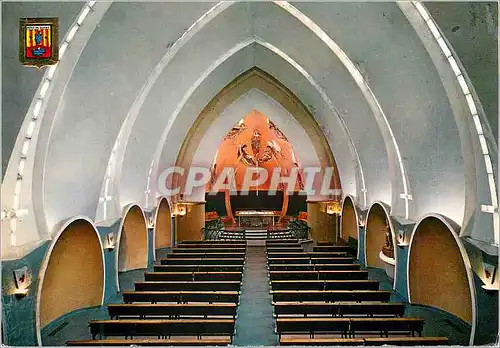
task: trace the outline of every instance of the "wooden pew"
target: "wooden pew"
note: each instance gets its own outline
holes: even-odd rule
[[[355,270],[357,271],[269,271],[270,281],[277,280],[348,280],[364,280],[368,279],[368,271]]]
[[[239,291],[241,287],[241,281],[141,281],[139,282],[135,282],[135,290],[138,291],[206,291]]]
[[[310,258],[315,257],[315,258],[338,257],[345,257],[347,254],[344,252],[315,252],[317,253],[301,251],[299,252],[268,252],[267,254],[269,258],[301,258],[306,257]]]
[[[246,248],[233,247],[215,248],[216,247],[206,248],[202,247],[196,248],[186,248],[176,247],[172,249],[173,254],[174,253],[197,253],[201,254],[218,253],[245,253],[246,249]]]
[[[167,255],[167,259],[170,258],[203,258],[201,259],[214,258],[220,259],[229,258],[245,258],[245,253],[219,253],[221,252],[215,253],[189,253],[185,252],[187,253],[168,253]]]
[[[344,263],[354,263],[355,259],[352,257],[316,257],[314,256],[310,258],[310,263],[315,264],[325,264]]]
[[[347,338],[349,333],[350,323],[350,319],[346,318],[276,318],[276,329],[280,339],[282,334],[309,333],[311,339],[317,333],[340,334],[342,337]]]
[[[271,281],[271,286],[272,290],[343,290],[379,290],[379,282],[375,280],[303,280],[299,281],[295,280],[278,280],[274,281]]]
[[[350,338],[320,338],[298,337],[281,337],[279,341],[279,345],[288,346],[308,346],[312,345],[323,346],[360,346],[364,344],[364,340],[361,338],[356,339]]]
[[[410,346],[423,345],[427,346],[448,345],[448,338],[444,337],[390,337],[386,338],[364,338],[365,345],[374,346],[386,345],[403,346]]]
[[[319,302],[277,302],[273,303],[275,316],[296,315],[317,315],[340,316],[340,317],[357,315],[358,316],[366,316],[370,317],[385,316],[400,317],[404,316],[405,310],[405,303],[396,303],[366,302],[362,303],[344,302],[331,303]]]
[[[346,245],[341,245],[343,246],[337,245],[333,246],[327,245],[323,245],[321,246],[314,246],[313,248],[313,252],[348,252],[350,251],[350,247]]]
[[[206,317],[213,316],[230,316],[234,318],[236,317],[237,303],[215,303],[211,304],[205,303],[195,303],[181,304],[177,303],[173,304],[147,304],[141,303],[139,304],[112,304],[108,305],[108,312],[111,319],[119,319],[134,317],[142,319],[161,316],[175,318],[190,316],[202,316]]]
[[[230,244],[235,245],[240,244],[245,245],[247,244],[246,240],[236,241],[216,240],[184,240],[179,243],[180,244]]]
[[[334,302],[358,302],[367,301],[372,302],[376,301],[385,302],[389,302],[391,294],[391,291],[381,290],[356,290],[352,291],[340,290],[319,290],[321,291],[313,290],[272,290],[271,292],[274,302],[290,302],[294,301],[301,302],[317,301]]]
[[[235,320],[233,319],[156,319],[152,320],[134,319],[123,319],[119,320],[90,320],[89,325],[93,340],[99,335],[101,339],[105,336],[122,336],[126,337],[143,336],[154,336],[167,338],[171,336],[192,335],[199,337],[209,335],[228,335],[233,336]]]
[[[177,244],[177,246],[175,247],[182,248],[234,248],[246,248],[246,243],[233,243],[230,242],[226,243],[197,243]]]
[[[360,270],[360,264],[269,264],[269,271],[308,271],[341,270]]]
[[[146,281],[187,281],[191,280],[196,281],[242,281],[242,272],[145,272],[144,276]]]
[[[300,257],[294,258],[268,257],[268,265],[275,264],[353,264],[355,260],[351,257],[342,257],[320,258],[311,258],[304,256]]]
[[[298,239],[266,239],[266,245],[273,244],[300,244]]]
[[[280,346],[361,346],[364,344],[364,340],[361,338],[321,338],[299,337],[281,337],[279,342]]]
[[[300,252],[300,253],[304,252],[304,251],[303,247],[299,246],[279,246],[275,247],[274,245],[272,246],[268,246],[266,249],[266,253],[295,253]]]
[[[243,272],[243,265],[207,265],[201,264],[199,265],[154,265],[153,268],[155,272]]]
[[[422,318],[406,317],[408,318],[351,318],[350,334],[354,339],[356,334],[379,332],[382,338],[385,334],[385,338],[391,333],[396,333],[403,334],[410,333],[412,337],[416,333],[420,336],[423,329],[424,319]]]
[[[166,302],[177,303],[205,302],[210,303],[239,303],[239,291],[124,291],[122,295],[125,303],[131,303],[135,302],[150,303]]]
[[[160,262],[163,265],[217,265],[221,264],[232,265],[242,265],[246,262],[244,258],[226,258],[222,259],[214,258],[189,258],[173,258],[161,259]]]
[[[231,344],[231,336],[224,336],[222,337],[215,337],[189,338],[179,337],[167,339],[119,339],[87,340],[82,340],[68,341],[66,346],[225,346]]]

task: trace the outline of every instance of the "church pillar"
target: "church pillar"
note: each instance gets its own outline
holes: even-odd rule
[[[202,228],[204,227],[205,217],[205,202],[183,202],[181,203],[177,203],[175,220],[176,236],[176,241],[178,242],[184,240],[202,240]]]

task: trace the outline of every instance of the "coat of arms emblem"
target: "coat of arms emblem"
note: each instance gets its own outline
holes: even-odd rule
[[[59,47],[58,27],[59,23],[57,18],[22,18],[20,21],[20,49],[19,56],[21,64],[28,66],[35,66],[39,68],[44,66],[56,64],[59,60],[59,56],[58,45]]]

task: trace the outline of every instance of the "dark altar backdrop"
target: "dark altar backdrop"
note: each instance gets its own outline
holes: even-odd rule
[[[214,195],[210,195],[212,194],[205,193],[205,202],[206,200],[205,211],[207,212],[211,212],[215,211],[217,212],[219,216],[227,216],[227,213],[225,203],[225,196],[224,192],[218,192]]]
[[[268,195],[269,191],[249,191],[247,195],[241,195],[239,191],[236,195],[231,195],[231,207],[234,215],[235,211],[245,210],[264,210],[281,211],[283,204],[283,191],[277,191],[272,195]]]
[[[281,211],[283,203],[283,192],[279,191],[273,196],[269,196],[267,191],[259,191],[258,197],[256,191],[250,191],[248,196],[232,195],[231,198],[231,204],[233,213],[239,210],[270,210]],[[216,211],[221,216],[227,216],[225,204],[225,197],[224,192],[219,192],[215,195],[205,194],[206,205],[205,210],[207,212]],[[307,195],[300,195],[296,193],[289,196],[287,215],[292,216],[297,216],[300,211],[307,211]]]

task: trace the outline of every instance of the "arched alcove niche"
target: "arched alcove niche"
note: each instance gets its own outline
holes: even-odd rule
[[[47,252],[40,271],[38,290],[36,301],[36,330],[38,343],[42,346],[41,329],[61,316],[79,309],[102,305],[105,287],[105,276],[104,257],[101,239],[93,223],[87,217],[74,217],[62,226],[52,243]]]
[[[160,200],[156,210],[154,230],[155,242],[154,249],[158,249],[170,247],[172,246],[172,212],[169,205],[167,198],[163,197]]]
[[[472,325],[471,342],[473,341],[476,317],[476,298],[469,258],[455,230],[443,216],[436,214],[423,217],[415,228],[410,243],[408,261],[408,286],[410,303],[435,307],[451,313]]]
[[[143,210],[138,205],[132,204],[125,208],[121,224],[117,241],[116,260],[116,280],[118,292],[120,290],[119,273],[140,269],[147,269],[148,259],[148,236],[146,220]]]
[[[340,236],[342,240],[350,245],[349,243],[350,237],[356,241],[356,254],[359,258],[359,221],[358,212],[356,207],[354,198],[349,195],[344,198],[342,205]]]
[[[396,284],[396,278],[397,272],[395,269],[397,266],[397,254],[394,249],[396,245],[396,240],[394,232],[394,228],[391,221],[389,213],[389,209],[383,202],[375,202],[370,208],[367,215],[366,224],[365,247],[365,258],[367,267],[386,269],[390,277],[393,272],[393,284]],[[384,262],[382,258],[387,259]]]

